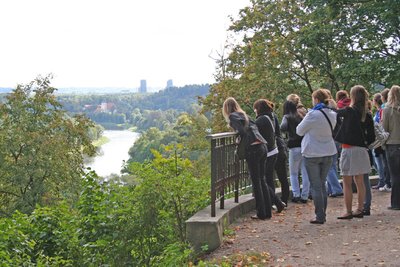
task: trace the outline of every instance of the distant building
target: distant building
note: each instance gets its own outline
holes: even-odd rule
[[[140,83],[139,93],[146,93],[147,91],[147,84],[146,80],[141,80]]]
[[[173,87],[173,80],[171,79],[167,81],[167,83],[166,88],[170,88]]]
[[[116,109],[114,103],[108,103],[104,102],[97,106],[97,107],[95,111],[97,113],[102,112],[109,113],[107,112],[112,112]]]

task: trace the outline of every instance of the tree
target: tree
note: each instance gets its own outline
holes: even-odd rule
[[[61,109],[61,105],[57,102],[53,93],[56,89],[50,86],[50,77],[39,77],[27,85],[20,85],[6,98],[6,102],[0,106],[1,119],[0,124],[0,212],[7,215],[16,209],[28,213],[32,211],[37,204],[51,204],[60,199],[75,200],[80,187],[80,180],[83,173],[83,154],[93,156],[95,152],[89,136],[89,129],[95,125],[86,118],[78,115],[70,117]]]
[[[259,98],[267,98],[278,104],[283,102],[287,94],[294,93],[300,94],[307,103],[314,88],[323,87],[331,90],[333,95],[339,89],[347,89],[356,84],[362,84],[371,89],[377,84],[389,85],[400,82],[400,77],[395,67],[399,61],[400,37],[398,27],[400,20],[398,16],[399,5],[391,0],[376,1],[362,0],[355,1],[329,0],[252,0],[250,6],[241,9],[237,20],[233,20],[229,29],[231,33],[241,37],[240,41],[228,42],[225,49],[230,52],[226,57],[223,53],[217,61],[218,68],[216,76],[218,83],[213,85],[209,94],[203,101],[205,111],[211,111],[213,116],[213,129],[218,131],[226,129],[221,114],[222,103],[227,96],[234,96],[246,111],[251,115],[253,102]]]

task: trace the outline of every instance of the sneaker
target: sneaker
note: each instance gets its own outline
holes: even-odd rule
[[[386,185],[384,185],[384,186],[379,188],[379,191],[382,192],[391,192],[391,188]]]

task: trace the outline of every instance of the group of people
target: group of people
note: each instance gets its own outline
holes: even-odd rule
[[[309,223],[316,224],[325,224],[328,195],[334,197],[344,195],[346,212],[336,219],[345,220],[370,215],[371,198],[371,189],[369,178],[371,166],[375,166],[379,175],[379,183],[375,188],[381,191],[391,191],[391,199],[389,209],[400,210],[400,86],[395,85],[373,96],[373,101],[369,101],[369,94],[363,86],[355,85],[349,92],[342,90],[338,91],[334,100],[328,89],[317,89],[312,94],[312,108],[308,109],[302,104],[299,96],[295,94],[288,95],[283,106],[283,117],[280,124],[274,110],[274,103],[266,99],[258,99],[253,106],[256,118],[254,122],[241,108],[237,101],[232,97],[225,99],[222,110],[223,115],[231,128],[238,132],[238,143],[245,142],[245,156],[256,202],[256,214],[251,218],[264,220],[271,218],[273,207],[279,212],[287,208],[290,192],[286,165],[288,157],[290,183],[292,190],[292,203],[307,203],[310,197],[313,201],[316,215]],[[385,143],[378,147],[370,148],[374,142],[377,123],[389,134]],[[275,192],[274,173],[275,171],[281,185],[281,198]],[[353,181],[357,190],[357,208],[353,211]],[[337,160],[340,156],[339,167],[343,182],[343,189],[337,176]],[[376,109],[376,114],[372,115],[372,104]],[[286,133],[287,139],[282,138],[282,133]],[[301,173],[301,187],[299,179]]]

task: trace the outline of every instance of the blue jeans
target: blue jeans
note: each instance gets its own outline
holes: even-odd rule
[[[290,180],[292,189],[293,197],[301,197],[303,199],[308,199],[310,187],[310,183],[305,166],[300,147],[289,148],[289,164]],[[302,182],[302,190],[300,195],[300,190],[299,179],[300,170],[301,168]]]
[[[364,206],[364,210],[370,210],[372,200],[371,187],[369,178],[369,174],[364,174],[363,178],[365,186],[365,191],[366,189],[365,195]]]
[[[312,197],[315,208],[316,221],[317,220],[322,222],[326,221],[327,196],[326,187],[325,188],[326,179],[329,169],[332,164],[332,156],[328,156],[324,157],[308,158],[304,157],[305,164],[310,181]]]
[[[385,180],[384,163],[384,154],[382,154],[376,155],[376,153],[374,157],[374,161],[376,165],[379,177],[378,187],[383,187],[385,184]]]
[[[336,154],[332,156],[332,163],[330,168],[328,172],[327,178],[327,193],[330,194],[339,194],[343,193],[343,190],[339,182],[338,177],[337,166],[337,162],[338,154]]]
[[[392,145],[388,144],[386,146],[386,156],[390,173],[391,180],[392,184],[391,199],[391,207],[396,208],[400,208],[400,144],[396,144]]]

